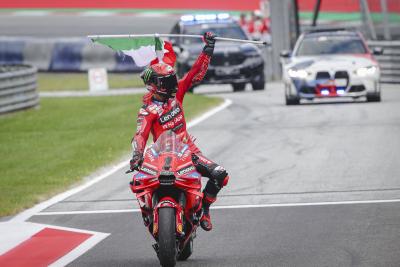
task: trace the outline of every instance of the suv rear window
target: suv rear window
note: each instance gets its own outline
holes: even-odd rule
[[[363,54],[367,53],[366,47],[361,39],[347,36],[320,36],[316,37],[305,37],[300,44],[295,54],[297,56],[321,55],[330,54]]]

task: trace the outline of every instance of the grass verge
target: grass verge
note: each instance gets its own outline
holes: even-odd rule
[[[88,73],[52,73],[40,72],[37,77],[38,79],[38,87],[39,91],[44,92],[67,91],[80,91],[89,90],[88,78]],[[129,73],[108,73],[108,77],[109,87],[114,89],[119,88],[144,88],[143,81],[142,81],[137,73],[133,74]]]
[[[79,98],[49,98],[41,99],[41,105],[39,109],[10,114],[0,117],[0,217],[14,214],[50,197],[64,190],[98,168],[121,157],[130,151],[130,140],[136,128],[136,116],[141,103],[141,95],[126,96]],[[187,120],[220,103],[221,99],[189,94],[185,99],[184,106]]]

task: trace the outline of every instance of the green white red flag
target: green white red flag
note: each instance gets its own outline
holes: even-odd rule
[[[136,65],[142,67],[150,64],[154,64],[161,61],[172,66],[174,66],[176,60],[176,56],[173,50],[171,43],[164,41],[158,36],[152,37],[147,36],[145,37],[123,38],[115,37],[92,39],[93,41],[107,46],[111,48],[116,51],[119,51],[131,57],[134,61]]]

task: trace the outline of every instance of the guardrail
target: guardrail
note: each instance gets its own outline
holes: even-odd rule
[[[400,41],[368,41],[368,45],[372,48],[379,47],[383,48],[383,54],[375,56],[378,61],[380,65],[381,71],[381,82],[386,83],[400,83]]]
[[[91,68],[104,67],[109,71],[120,72],[139,72],[144,69],[137,66],[131,58],[106,47],[101,45],[92,43],[88,38],[52,38],[48,39],[44,38],[24,37],[0,37],[0,64],[22,64],[35,66],[39,71],[62,71],[67,72],[86,71]]]
[[[33,67],[25,65],[0,65],[0,114],[17,110],[24,109],[36,106],[39,104],[39,96],[37,90],[37,79],[36,72],[37,74],[37,69]]]

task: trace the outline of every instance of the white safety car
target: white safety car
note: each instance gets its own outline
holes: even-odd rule
[[[305,99],[312,100],[316,98],[347,97],[351,97],[354,99],[361,97],[366,97],[367,101],[376,102],[381,101],[380,82],[380,69],[377,61],[375,60],[374,55],[382,53],[382,49],[378,48],[370,51],[360,32],[354,31],[337,29],[335,30],[317,30],[304,33],[299,38],[292,53],[288,51],[282,51],[281,55],[283,67],[283,79],[285,86],[285,97],[287,105],[291,105],[300,104],[300,99]]]

